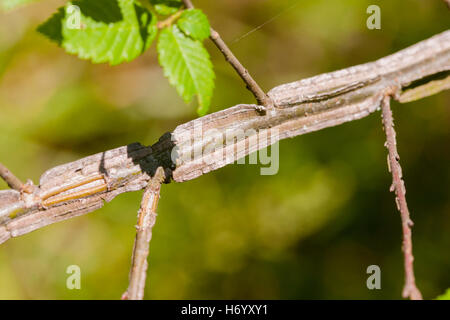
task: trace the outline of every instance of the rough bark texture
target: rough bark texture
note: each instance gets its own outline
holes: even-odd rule
[[[392,112],[390,106],[390,96],[386,95],[382,102],[382,114],[383,124],[386,135],[386,143],[385,145],[388,150],[388,168],[392,175],[392,184],[390,188],[390,192],[394,191],[396,196],[395,200],[397,207],[401,214],[403,238],[403,244],[402,248],[404,255],[405,283],[402,295],[405,298],[409,298],[412,300],[422,300],[422,295],[416,285],[413,264],[414,260],[412,246],[412,235],[411,228],[413,225],[408,208],[406,198],[406,190],[401,167],[399,162],[400,158],[397,148],[396,135],[394,127],[394,122]]]
[[[148,264],[149,246],[152,236],[152,230],[156,222],[156,211],[160,195],[160,189],[165,177],[164,170],[160,167],[146,188],[142,200],[138,215],[138,219],[136,227],[137,231],[132,256],[132,263],[130,271],[130,275],[129,286],[126,292],[122,297],[123,300],[143,300],[146,282]]]
[[[235,160],[283,139],[319,130],[362,118],[378,109],[384,96],[394,88],[395,98],[400,101],[408,94],[408,101],[436,93],[446,88],[450,77],[450,31],[446,31],[397,53],[373,62],[317,76],[274,88],[268,93],[277,106],[263,115],[258,105],[239,105],[214,113],[179,126],[171,133],[164,134],[157,143],[150,147],[134,144],[111,150],[51,169],[42,175],[39,185],[30,193],[21,193],[14,190],[0,191],[0,243],[53,223],[91,212],[103,206],[104,201],[110,201],[120,193],[144,189],[158,167],[163,167],[167,176],[177,182],[190,180],[234,162]],[[234,136],[218,148],[209,148],[211,133]],[[220,160],[212,162],[206,160],[212,156]],[[202,151],[195,157],[188,157],[198,150]],[[433,82],[432,89],[427,88]]]

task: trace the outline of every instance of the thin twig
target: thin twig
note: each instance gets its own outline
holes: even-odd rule
[[[152,237],[152,229],[156,221],[156,211],[160,194],[160,187],[165,178],[164,170],[160,166],[146,188],[142,199],[141,206],[138,213],[137,232],[134,245],[132,257],[132,263],[130,271],[129,287],[122,297],[123,300],[142,300],[144,296],[148,264],[147,260],[149,252],[149,244]]]
[[[0,162],[0,177],[7,183],[10,188],[15,190],[20,191],[23,189],[24,185],[21,181],[20,179],[19,179],[9,170],[2,164]]]
[[[259,105],[266,107],[267,109],[271,109],[274,107],[274,103],[272,99],[264,92],[258,84],[253,78],[250,74],[248,70],[243,66],[230,49],[223,40],[218,32],[211,27],[211,34],[210,38],[217,47],[223,54],[227,62],[229,62],[245,83],[248,90],[250,90],[256,99]],[[184,6],[188,9],[193,9],[194,7],[190,0],[183,0]]]
[[[402,170],[399,161],[400,158],[397,150],[396,141],[396,133],[394,127],[392,112],[390,106],[390,96],[386,95],[382,101],[382,118],[387,140],[385,145],[388,150],[388,166],[389,170],[392,174],[393,181],[390,190],[391,192],[395,191],[397,207],[401,214],[403,237],[403,245],[405,276],[405,285],[402,294],[404,298],[409,298],[413,300],[422,300],[422,294],[416,286],[413,265],[414,258],[412,251],[412,236],[411,227],[413,226],[413,222],[411,221],[406,199],[406,191],[404,182],[402,176]]]
[[[193,9],[194,7],[191,1],[189,0],[183,0],[184,6],[188,9]]]

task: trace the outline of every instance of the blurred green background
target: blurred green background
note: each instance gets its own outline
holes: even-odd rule
[[[272,176],[261,176],[257,165],[231,165],[189,183],[164,185],[150,251],[149,275],[146,295],[147,299],[335,299],[400,299],[404,276],[400,218],[391,192],[380,114],[376,113],[364,119],[281,142],[279,174]],[[21,178],[38,182],[41,174],[51,167],[136,141],[151,145],[164,133],[195,117],[195,105],[186,106],[165,78],[157,62],[155,47],[134,61],[120,66],[95,65],[69,55],[34,30],[66,1],[41,0],[0,14],[0,160]],[[378,59],[449,28],[450,13],[441,0],[349,0],[343,1],[321,0],[198,0],[193,3],[203,9],[235,53],[266,90],[283,83]],[[127,287],[130,259],[141,192],[122,195],[97,212],[47,227],[0,245],[0,299],[118,299]],[[409,205],[415,225],[413,235],[417,284],[426,298],[434,298],[450,286],[450,91],[417,102],[393,106]],[[207,42],[217,76],[212,112],[240,103],[253,103],[252,97],[214,46]],[[65,269],[72,264],[80,266],[82,274],[81,290],[67,290]],[[366,268],[373,264],[380,265],[382,289],[370,291],[366,287]],[[381,6],[382,30],[368,30],[366,9],[371,3]],[[244,34],[268,21],[262,28],[237,41]],[[0,181],[0,190],[7,187]]]

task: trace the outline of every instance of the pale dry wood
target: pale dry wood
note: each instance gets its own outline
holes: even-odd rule
[[[391,96],[387,95],[383,98],[382,105],[382,119],[384,130],[386,134],[386,143],[385,145],[388,150],[388,168],[392,175],[392,184],[390,190],[394,192],[396,196],[395,200],[398,210],[400,211],[402,223],[403,243],[402,249],[404,254],[405,284],[402,294],[403,298],[409,298],[412,300],[422,300],[422,294],[416,285],[413,264],[414,258],[412,248],[412,233],[411,228],[413,225],[407,203],[406,198],[406,190],[403,178],[402,169],[400,165],[400,157],[397,149],[396,134],[392,112],[390,106]]]
[[[18,191],[21,191],[24,185],[8,168],[1,163],[0,164],[0,177],[7,183],[9,187]]]
[[[122,297],[122,300],[142,300],[144,296],[145,287],[147,275],[149,249],[149,245],[152,237],[152,230],[156,222],[156,211],[160,195],[161,185],[165,179],[165,172],[160,166],[146,188],[142,198],[141,205],[138,214],[138,219],[136,227],[137,231],[132,256],[132,263],[130,271],[129,287]]]
[[[269,92],[277,107],[262,115],[257,105],[239,105],[214,113],[179,126],[171,133],[164,134],[157,143],[150,147],[134,144],[111,150],[48,170],[41,178],[40,183],[31,194],[24,195],[12,190],[0,192],[0,243],[48,225],[93,211],[103,206],[104,201],[110,201],[120,193],[144,189],[157,168],[163,166],[167,176],[177,182],[190,180],[234,162],[235,160],[283,139],[319,130],[362,118],[380,108],[381,101],[388,91],[395,87],[395,99],[402,100],[403,90],[416,90],[423,97],[436,93],[447,88],[434,85],[432,90],[422,90],[427,83],[414,84],[431,76],[448,77],[450,68],[450,31],[446,31],[396,53],[373,62],[279,86]],[[205,151],[211,137],[207,134],[212,128],[217,133],[235,135],[235,139],[229,140],[220,148],[204,152],[195,158],[187,157],[197,150]],[[228,154],[225,158],[211,163],[205,160],[209,157]],[[239,134],[244,131],[251,134],[243,136]]]

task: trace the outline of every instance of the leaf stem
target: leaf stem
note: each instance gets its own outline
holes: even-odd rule
[[[170,27],[181,15],[184,10],[181,10],[170,16],[166,19],[162,21],[159,21],[157,24],[158,29],[164,29],[162,28]]]

